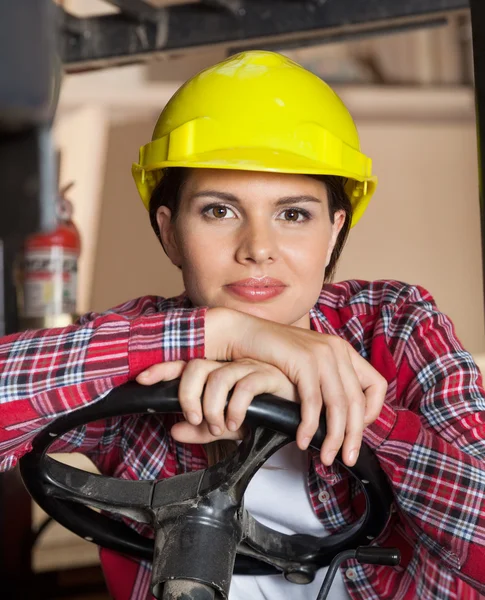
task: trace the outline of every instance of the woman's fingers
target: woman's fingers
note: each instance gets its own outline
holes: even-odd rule
[[[321,450],[322,462],[327,465],[331,464],[332,459],[341,447],[343,462],[349,466],[355,465],[362,443],[364,428],[378,417],[384,403],[387,387],[385,379],[350,345],[334,338],[331,343],[335,359],[335,363],[325,377],[324,369],[334,361],[328,355],[321,368],[322,376],[322,392],[326,409],[327,435]],[[342,385],[339,390],[338,379]]]
[[[387,382],[377,371],[348,344],[343,344],[335,348],[336,358],[336,363],[343,388],[347,405],[347,411],[345,417],[345,435],[342,447],[342,458],[345,464],[349,466],[355,465],[360,451],[365,426],[374,421],[378,416],[383,406],[387,389]],[[324,401],[327,406],[327,430],[332,437],[334,424],[332,417],[329,413],[328,401]],[[329,464],[324,458],[326,450],[327,438],[322,451],[322,461]],[[337,436],[341,436],[341,424],[337,425]],[[337,416],[341,419],[341,413]]]
[[[171,361],[169,362],[161,363],[153,365],[138,375],[136,379],[137,382],[143,385],[152,385],[161,381],[169,381],[181,377],[187,363],[184,361]]]
[[[212,436],[221,436],[225,430],[225,409],[229,393],[239,380],[245,376],[250,370],[254,368],[253,361],[225,363],[197,359],[189,362],[184,371],[179,387],[179,400],[186,420],[193,425],[199,425],[203,419],[206,421]]]
[[[204,421],[199,425],[192,425],[186,421],[182,421],[175,424],[171,429],[171,434],[174,439],[179,442],[189,444],[203,444],[212,442],[223,439],[238,440],[243,438],[243,433],[242,429],[234,432],[226,431],[220,436],[213,436],[209,429],[208,423]]]
[[[306,390],[303,386],[298,386],[299,392],[304,398],[301,403],[301,421],[296,434],[296,440],[298,447],[302,450],[306,450],[317,430],[319,425],[323,405],[322,398],[322,394],[320,388],[316,386],[312,387],[308,386]]]
[[[365,410],[364,423],[367,426],[377,419],[381,411],[385,401],[388,386],[385,378],[367,361],[361,356],[350,346],[349,354],[354,370],[358,378],[359,384],[365,397],[366,406]]]
[[[146,385],[151,385],[160,381],[181,377],[178,394],[181,407],[187,422],[195,426],[200,425],[204,420],[209,433],[205,432],[205,437],[210,434],[214,439],[224,433],[226,424],[232,433],[237,431],[243,423],[247,409],[255,395],[266,392],[273,393],[291,400],[298,400],[296,388],[280,370],[273,366],[250,359],[242,359],[229,363],[198,359],[189,362],[175,361],[154,365],[138,376],[137,380]],[[236,387],[237,391],[229,404],[227,420],[224,416],[229,392]],[[237,382],[243,382],[239,387]]]
[[[224,363],[220,363],[215,361],[209,361],[201,359],[194,359],[188,363],[185,369],[179,385],[179,401],[186,420],[193,425],[199,425],[204,418],[201,401],[207,381],[212,372],[216,371],[222,367]]]
[[[203,415],[208,424],[209,430],[213,436],[219,436],[224,433],[226,426],[231,431],[237,431],[242,425],[246,415],[247,409],[255,396],[262,393],[272,393],[290,400],[298,400],[295,386],[275,367],[249,359],[242,359],[237,361],[226,363],[217,363],[218,368],[212,368],[206,378],[205,388],[203,392],[202,405]],[[190,371],[186,370],[184,374],[184,379],[190,376]],[[227,400],[232,389],[233,393],[229,402]]]
[[[203,418],[201,403],[201,399],[206,382],[208,377],[211,372],[222,367],[224,363],[199,359],[195,359],[187,363],[183,361],[172,361],[154,365],[138,375],[136,379],[138,383],[145,385],[152,385],[161,381],[169,381],[177,378],[181,378],[179,389],[179,401],[186,420],[191,424],[196,425],[200,424]]]
[[[255,370],[261,370],[262,366],[256,366],[255,361],[247,360],[235,361],[237,362],[226,363],[223,368],[213,373],[208,377],[203,399],[203,408],[204,416],[208,423],[211,433],[216,436],[221,435],[225,429],[226,421],[231,431],[237,430],[242,422],[242,420],[236,427],[232,421],[231,412],[229,407],[229,416],[225,418],[225,411],[229,392],[243,379],[249,374]],[[228,405],[231,407],[233,400],[233,395]],[[243,420],[245,415],[244,410]]]
[[[261,365],[260,370],[256,370],[239,379],[235,385],[233,393],[226,412],[226,423],[229,430],[233,431],[237,431],[242,425],[246,416],[247,411],[255,396],[265,393],[273,394],[291,401],[297,401],[298,399],[295,386],[279,371],[275,367],[268,365]]]
[[[355,465],[359,454],[362,442],[363,432],[365,426],[364,419],[366,404],[366,400],[356,373],[352,364],[347,351],[338,364],[339,371],[347,399],[347,409],[345,433],[345,437],[342,449],[342,458],[345,464],[349,466]]]
[[[296,396],[301,404],[301,422],[298,428],[296,436],[296,441],[298,446],[302,451],[307,449],[318,427],[322,408],[322,393],[320,387],[320,382],[319,365],[315,355],[307,349],[295,347],[293,352],[298,352],[301,358],[298,362],[287,361],[289,363],[277,364],[276,360],[270,363],[283,373],[296,387]]]
[[[348,405],[348,398],[340,375],[338,362],[332,350],[328,349],[325,353],[326,354],[321,362],[320,370],[321,382],[321,394],[323,398],[323,403],[325,407],[326,425],[327,433],[320,454],[322,462],[328,466],[332,464],[335,457],[342,446],[344,441],[347,423]]]
[[[225,421],[224,412],[228,395],[236,380],[235,375],[235,369],[228,369],[226,364],[225,368],[211,374],[207,379],[202,401],[204,417],[208,424],[209,429],[213,436],[219,436],[223,434],[225,430]]]
[[[364,420],[365,426],[368,426],[378,418],[384,404],[388,387],[387,382],[384,377],[381,377],[379,381],[371,384],[366,388],[364,389],[364,393],[366,400],[366,406]]]
[[[226,418],[226,422],[227,426],[230,431],[236,431],[241,427],[244,420],[249,406],[256,395],[263,392],[259,390],[263,387],[267,387],[262,384],[261,378],[258,373],[253,373],[241,379],[236,385],[227,409]],[[265,392],[270,393],[267,389]]]

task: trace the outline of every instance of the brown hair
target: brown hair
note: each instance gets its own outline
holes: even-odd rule
[[[327,283],[333,280],[339,258],[345,245],[350,229],[352,213],[351,203],[345,190],[347,180],[341,177],[329,175],[310,175],[325,184],[328,192],[328,204],[330,220],[333,224],[336,211],[343,210],[346,214],[345,223],[340,231],[328,265],[325,271],[324,282]],[[182,189],[189,173],[189,168],[173,167],[164,170],[163,176],[153,192],[150,200],[149,209],[150,222],[161,244],[163,245],[157,221],[157,211],[162,205],[170,209],[172,222],[177,219]],[[235,442],[224,440],[205,445],[209,464],[215,464],[234,450]]]

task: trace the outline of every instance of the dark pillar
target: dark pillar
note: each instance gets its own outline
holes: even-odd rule
[[[25,236],[54,224],[55,175],[53,154],[51,149],[49,125],[55,105],[56,79],[55,75],[56,31],[52,0],[16,0],[2,3],[0,23],[0,146],[0,336],[17,331],[16,296],[13,276],[15,255]],[[0,596],[6,600],[25,600],[38,596],[32,586],[30,551],[31,529],[31,501],[20,479],[18,472],[14,470],[0,475]]]
[[[482,239],[482,266],[484,282],[484,294],[485,292],[485,201],[483,179],[485,171],[485,3],[481,0],[470,0],[470,5],[472,24],[474,61],[476,104],[478,146],[479,166],[480,200],[481,231]]]

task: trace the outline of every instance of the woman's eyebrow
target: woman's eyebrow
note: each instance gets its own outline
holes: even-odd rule
[[[192,195],[191,198],[194,199],[200,197],[212,197],[231,202],[240,203],[239,199],[234,195],[230,193],[213,190],[203,190]]]
[[[295,204],[300,203],[312,202],[321,204],[322,200],[314,196],[310,195],[300,195],[296,196],[291,196],[280,198],[276,203],[277,206],[287,205],[291,205]]]
[[[311,195],[298,195],[296,196],[288,196],[278,199],[275,205],[278,206],[285,206],[299,203],[312,202],[321,204],[323,200]],[[192,195],[192,199],[200,197],[211,197],[230,202],[236,203],[240,203],[240,200],[233,194],[215,190],[203,190]]]

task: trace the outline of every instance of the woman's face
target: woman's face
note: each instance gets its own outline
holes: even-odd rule
[[[324,273],[340,230],[344,223],[345,212],[336,212],[333,225],[328,212],[327,190],[324,183],[310,177],[301,175],[208,169],[192,169],[182,188],[179,213],[175,222],[171,221],[170,209],[162,206],[156,214],[165,248],[173,263],[181,267],[186,291],[195,306],[226,307],[280,323],[309,328],[309,311],[318,299],[324,279]]]

